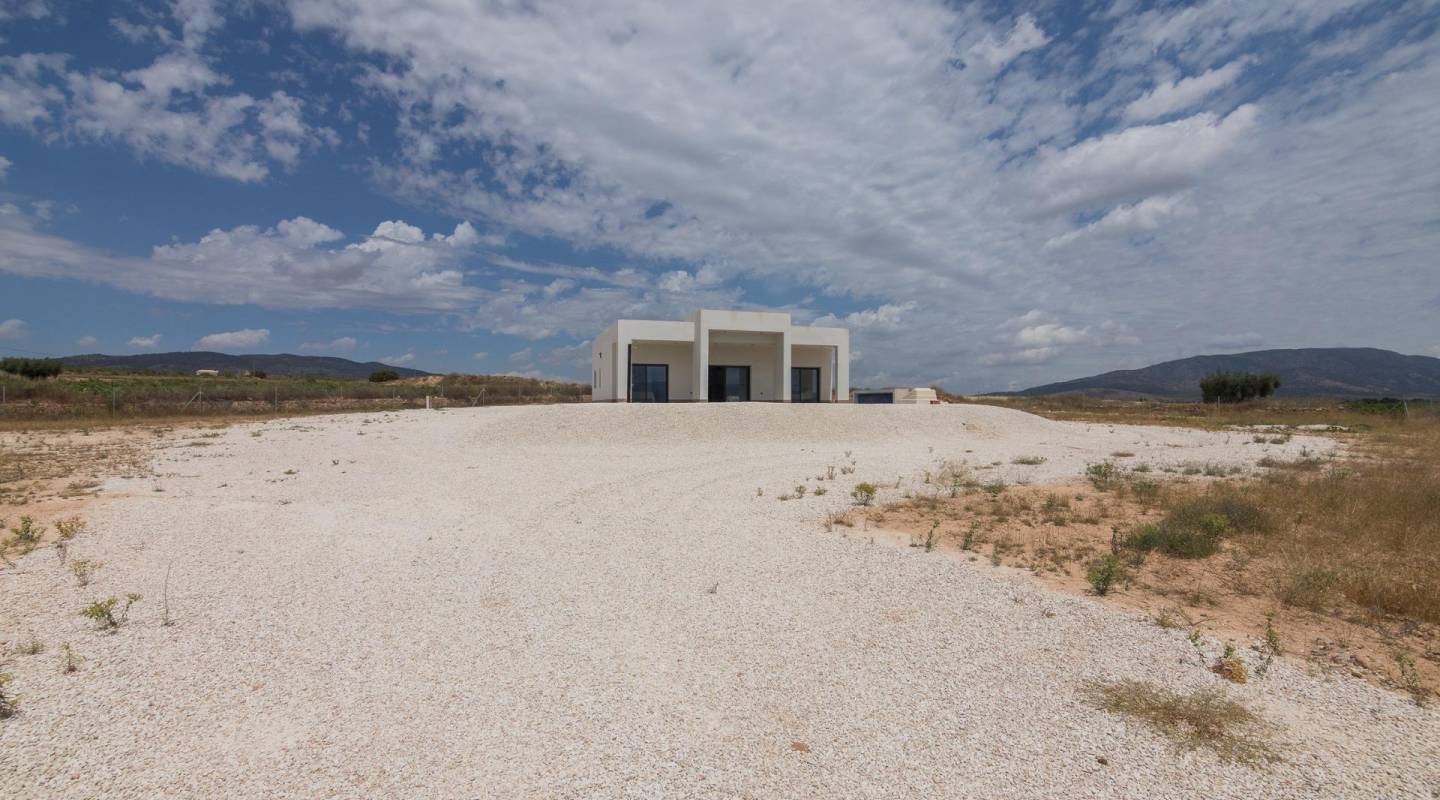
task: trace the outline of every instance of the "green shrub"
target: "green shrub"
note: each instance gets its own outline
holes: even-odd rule
[[[1108,594],[1114,586],[1123,580],[1126,575],[1126,568],[1124,563],[1118,555],[1111,553],[1096,559],[1090,563],[1087,572],[1087,579],[1096,594],[1102,596]]]
[[[137,593],[128,593],[126,597],[125,603],[116,610],[119,600],[114,597],[93,601],[81,611],[82,615],[97,622],[103,630],[114,631],[121,627],[127,620],[130,609],[133,604],[141,599],[141,595]]]
[[[1085,472],[1087,477],[1095,488],[1100,491],[1108,491],[1114,487],[1121,477],[1121,468],[1109,461],[1087,465]]]
[[[399,380],[399,375],[393,370],[376,370],[370,374],[368,380],[374,383],[381,383]]]
[[[863,482],[856,485],[852,492],[852,497],[858,505],[867,506],[872,504],[875,498],[878,488],[875,484],[867,482]]]

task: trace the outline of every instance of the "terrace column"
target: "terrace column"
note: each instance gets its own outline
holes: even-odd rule
[[[632,340],[622,323],[617,326],[614,357],[612,366],[615,376],[615,399],[619,402],[628,402],[630,386],[630,360]]]
[[[781,402],[787,403],[792,402],[791,367],[792,361],[792,348],[788,325],[785,330],[780,333],[780,356],[777,360],[779,373],[778,378],[780,392],[779,397]]]
[[[708,402],[709,391],[708,387],[710,331],[704,320],[704,312],[696,312],[695,317],[692,351],[692,400],[696,402]]]
[[[836,346],[835,383],[835,402],[850,402],[849,369],[849,362],[850,358],[847,334],[846,341]]]

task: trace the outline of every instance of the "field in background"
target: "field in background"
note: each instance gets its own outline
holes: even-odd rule
[[[1433,403],[1375,409],[1329,401],[1275,401],[1230,405],[1049,397],[1045,398],[970,398],[1055,419],[1103,424],[1135,424],[1234,429],[1256,440],[1288,436],[1297,429],[1340,438],[1348,446],[1343,458],[1269,462],[1260,477],[1165,474],[1117,454],[1071,488],[972,486],[951,498],[948,484],[881,512],[882,524],[922,536],[933,530],[942,541],[988,556],[995,563],[1024,568],[1074,591],[1096,592],[1093,568],[1107,558],[1116,569],[1107,600],[1149,611],[1167,624],[1213,623],[1206,630],[1260,638],[1271,614],[1290,635],[1290,651],[1428,697],[1440,689],[1440,410]]]
[[[589,399],[589,388],[585,385],[507,376],[449,375],[378,383],[330,378],[217,376],[204,378],[178,374],[154,374],[101,370],[62,373],[58,378],[36,380],[0,373],[0,425],[18,422],[100,423],[110,420],[290,415],[425,407],[427,395],[434,407],[576,402]]]

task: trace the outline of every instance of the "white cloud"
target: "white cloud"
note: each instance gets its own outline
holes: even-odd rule
[[[28,129],[51,138],[61,137],[126,146],[140,158],[169,163],[243,182],[263,181],[275,166],[294,167],[304,150],[336,143],[334,131],[305,123],[303,101],[279,89],[260,99],[242,92],[225,92],[231,79],[215,70],[201,51],[206,35],[223,22],[217,10],[207,0],[177,0],[172,15],[182,29],[182,39],[175,41],[163,25],[123,27],[137,35],[146,30],[171,47],[146,66],[128,71],[71,69],[66,55],[32,53],[0,58],[0,123]]]
[[[461,262],[471,251],[475,229],[463,222],[449,235],[435,234],[427,239],[414,227],[399,221],[382,222],[371,235],[349,245],[334,244],[342,233],[304,217],[283,221],[273,228],[246,225],[226,230],[216,229],[195,241],[156,246],[147,258],[115,257],[39,230],[32,220],[12,215],[0,217],[0,271],[31,277],[67,278],[102,282],[118,288],[183,301],[293,308],[320,307],[371,308],[399,311],[461,311],[481,297],[480,291],[465,284]]]
[[[314,352],[345,353],[354,351],[358,345],[357,338],[346,336],[334,339],[328,342],[315,342],[303,343],[300,347],[301,351]]]
[[[243,329],[234,331],[213,333],[202,337],[195,342],[192,349],[197,350],[227,350],[251,348],[267,343],[270,335],[269,329]]]
[[[162,339],[162,335],[157,333],[149,336],[139,336],[133,337],[127,342],[131,347],[143,349],[152,349],[159,346]]]
[[[1034,17],[1027,13],[1018,18],[1014,27],[1003,39],[999,39],[992,34],[987,36],[968,51],[971,58],[976,59],[991,67],[999,67],[1008,63],[1023,53],[1044,46],[1050,39],[1039,27]]]
[[[1045,245],[1046,249],[1062,246],[1081,239],[1130,236],[1157,230],[1168,219],[1194,212],[1185,192],[1171,195],[1160,195],[1146,198],[1136,204],[1122,204],[1109,211],[1100,219],[1081,228],[1050,239]]]
[[[1206,346],[1215,349],[1225,350],[1254,349],[1264,343],[1264,337],[1255,332],[1238,332],[1219,335],[1211,338],[1206,342]]]
[[[0,21],[6,21],[16,19],[28,19],[37,20],[50,16],[52,9],[50,3],[43,0],[2,0],[0,4]]]
[[[76,346],[87,347],[92,347],[98,344],[98,339],[94,336],[86,335],[78,338],[75,342]]]
[[[12,318],[0,322],[0,339],[16,339],[24,337],[28,334],[29,326],[24,320]]]
[[[0,180],[4,180],[7,175],[9,168],[13,166],[13,162],[4,156],[0,156]]]
[[[400,355],[386,356],[378,359],[381,363],[393,366],[407,366],[413,363],[417,357],[413,351],[409,351]]]
[[[1062,150],[1043,149],[1034,173],[1034,190],[1041,213],[1070,212],[1111,205],[1118,201],[1151,194],[1172,192],[1194,185],[1207,167],[1247,136],[1255,124],[1258,111],[1254,105],[1243,105],[1224,117],[1207,112],[1169,123],[1133,127],[1083,142]]]
[[[1225,65],[1194,76],[1173,81],[1160,83],[1151,91],[1131,103],[1125,110],[1125,118],[1133,120],[1147,120],[1190,108],[1213,93],[1234,83],[1251,62],[1251,58],[1240,58]]]
[[[483,361],[488,357],[489,353],[484,351],[479,351],[472,354],[472,359],[478,361]]]

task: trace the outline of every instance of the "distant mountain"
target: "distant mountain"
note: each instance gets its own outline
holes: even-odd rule
[[[1267,350],[1236,354],[1196,356],[1162,363],[1139,369],[1114,371],[1095,376],[1039,386],[1017,392],[999,393],[1035,396],[1073,393],[1109,397],[1147,397],[1200,400],[1199,381],[1208,374],[1222,371],[1278,374],[1282,382],[1276,397],[1320,397],[1353,398],[1365,397],[1440,398],[1440,358],[1404,355],[1390,351],[1371,348],[1308,348]]]
[[[99,368],[162,372],[191,373],[200,369],[212,369],[237,373],[258,370],[274,375],[365,379],[375,370],[389,369],[404,377],[423,377],[432,373],[374,362],[361,363],[338,357],[283,354],[261,354],[237,355],[198,351],[175,352],[118,356],[96,354],[70,356],[60,359],[69,368]]]

